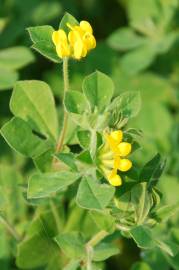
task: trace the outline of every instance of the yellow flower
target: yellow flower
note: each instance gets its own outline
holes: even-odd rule
[[[96,47],[96,41],[94,36],[93,35],[93,31],[91,25],[86,21],[81,21],[79,25],[77,25],[73,26],[68,23],[67,24],[70,30],[67,37],[67,34],[62,30],[54,31],[52,35],[52,39],[54,44],[55,44],[57,53],[60,58],[68,57],[72,57],[78,60],[79,60],[83,57],[85,57],[90,50]]]
[[[68,57],[70,56],[70,47],[68,43],[67,36],[64,30],[60,29],[58,31],[54,31],[52,35],[52,38],[54,45],[55,43],[57,55],[61,58]]]
[[[132,148],[130,143],[122,141],[123,137],[123,132],[120,130],[116,130],[118,131],[113,131],[109,134],[105,134],[104,139],[105,137],[105,142],[99,152],[100,167],[105,176],[111,185],[115,186],[119,186],[122,184],[122,180],[120,176],[118,174],[118,170],[124,172],[128,171],[132,166],[132,162],[128,159],[124,158],[125,157],[131,153]]]

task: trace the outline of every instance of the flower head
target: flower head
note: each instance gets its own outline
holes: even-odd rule
[[[102,147],[99,152],[100,168],[107,179],[111,185],[115,186],[119,186],[122,184],[122,180],[119,174],[118,175],[118,171],[126,172],[127,171],[132,167],[132,162],[128,159],[124,157],[128,156],[131,152],[132,148],[130,143],[121,141],[123,140],[123,132],[120,130],[116,130],[118,131],[113,131],[109,134],[105,134],[104,137],[105,141],[103,146]]]
[[[81,21],[79,25],[72,26],[68,22],[67,25],[70,30],[68,34],[67,35],[65,31],[61,29],[57,30],[59,31],[54,31],[52,35],[52,40],[56,47],[56,49],[57,53],[60,58],[68,57],[72,57],[78,60],[79,60],[83,57],[85,57],[90,50],[96,47],[96,41],[94,36],[93,35],[93,30],[89,22],[85,21]]]

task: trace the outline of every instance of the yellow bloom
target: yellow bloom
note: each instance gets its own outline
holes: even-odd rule
[[[54,31],[52,35],[52,38],[54,45],[55,43],[57,55],[61,58],[68,57],[70,56],[70,46],[69,46],[66,33],[63,30],[59,29],[58,31]]]
[[[68,23],[67,24],[70,30],[67,37],[67,34],[62,30],[54,31],[52,35],[52,40],[56,47],[56,49],[57,53],[60,58],[67,57],[72,57],[78,60],[79,60],[83,57],[85,57],[90,50],[96,47],[96,41],[94,36],[93,35],[93,31],[91,25],[86,21],[81,21],[79,25],[77,25],[73,26]]]
[[[114,131],[109,134],[105,134],[104,139],[105,137],[105,142],[99,152],[100,167],[105,176],[111,185],[116,186],[120,186],[122,183],[121,177],[118,174],[118,170],[124,172],[128,171],[132,166],[132,162],[128,159],[122,157],[125,157],[131,153],[132,147],[130,143],[122,141],[123,137],[123,132],[120,130],[116,131]]]

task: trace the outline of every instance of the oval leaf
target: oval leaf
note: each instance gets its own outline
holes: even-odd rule
[[[86,99],[83,94],[77,91],[70,91],[66,93],[65,98],[65,106],[68,112],[74,113],[77,114],[81,114],[85,112],[88,108],[89,107]]]
[[[94,181],[91,177],[85,177],[81,182],[77,193],[77,197],[76,199],[79,206],[84,208],[91,209],[95,209],[99,210],[103,209],[108,205],[112,198],[114,194],[115,190],[115,188],[106,184],[99,184]]]
[[[63,189],[75,182],[81,176],[77,173],[70,172],[64,171],[59,171],[61,172],[47,173],[43,174],[39,173],[32,175],[29,180],[28,187],[28,198],[39,198],[48,197],[53,193]]]
[[[114,90],[114,86],[113,82],[110,77],[109,77],[103,73],[98,71],[95,72],[85,78],[83,82],[83,89],[84,93],[88,100],[91,106],[91,107],[93,111],[96,107],[100,112],[102,111],[106,108],[107,104],[108,106],[113,95]]]
[[[10,108],[12,112],[15,116],[20,117],[29,123],[34,130],[38,131],[43,133],[51,138],[56,140],[57,136],[58,126],[57,113],[56,115],[55,104],[54,99],[50,88],[47,84],[41,81],[20,81],[15,84],[12,96],[10,102]]]

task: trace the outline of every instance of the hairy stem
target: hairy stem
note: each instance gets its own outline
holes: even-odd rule
[[[92,270],[92,264],[93,250],[91,246],[89,246],[86,248],[87,252],[87,256],[86,269],[88,270]]]
[[[58,141],[56,149],[56,153],[60,152],[63,146],[65,136],[67,128],[68,117],[68,113],[66,111],[64,107],[64,114],[63,125],[59,140]],[[64,87],[64,91],[63,104],[64,102],[64,98],[66,93],[69,89],[69,85],[68,68],[68,58],[64,58],[63,61],[63,73]]]
[[[21,239],[21,237],[15,229],[4,217],[0,216],[0,222],[7,230],[17,241],[20,241]]]
[[[87,266],[86,264],[87,270],[92,270],[92,263],[93,251],[93,247],[95,246],[108,235],[108,234],[109,233],[104,230],[101,231],[95,235],[88,241],[86,245],[87,257]]]
[[[103,239],[108,235],[108,232],[104,231],[106,230],[101,230],[100,232],[95,235],[87,242],[86,246],[90,246],[93,247],[95,246]]]

